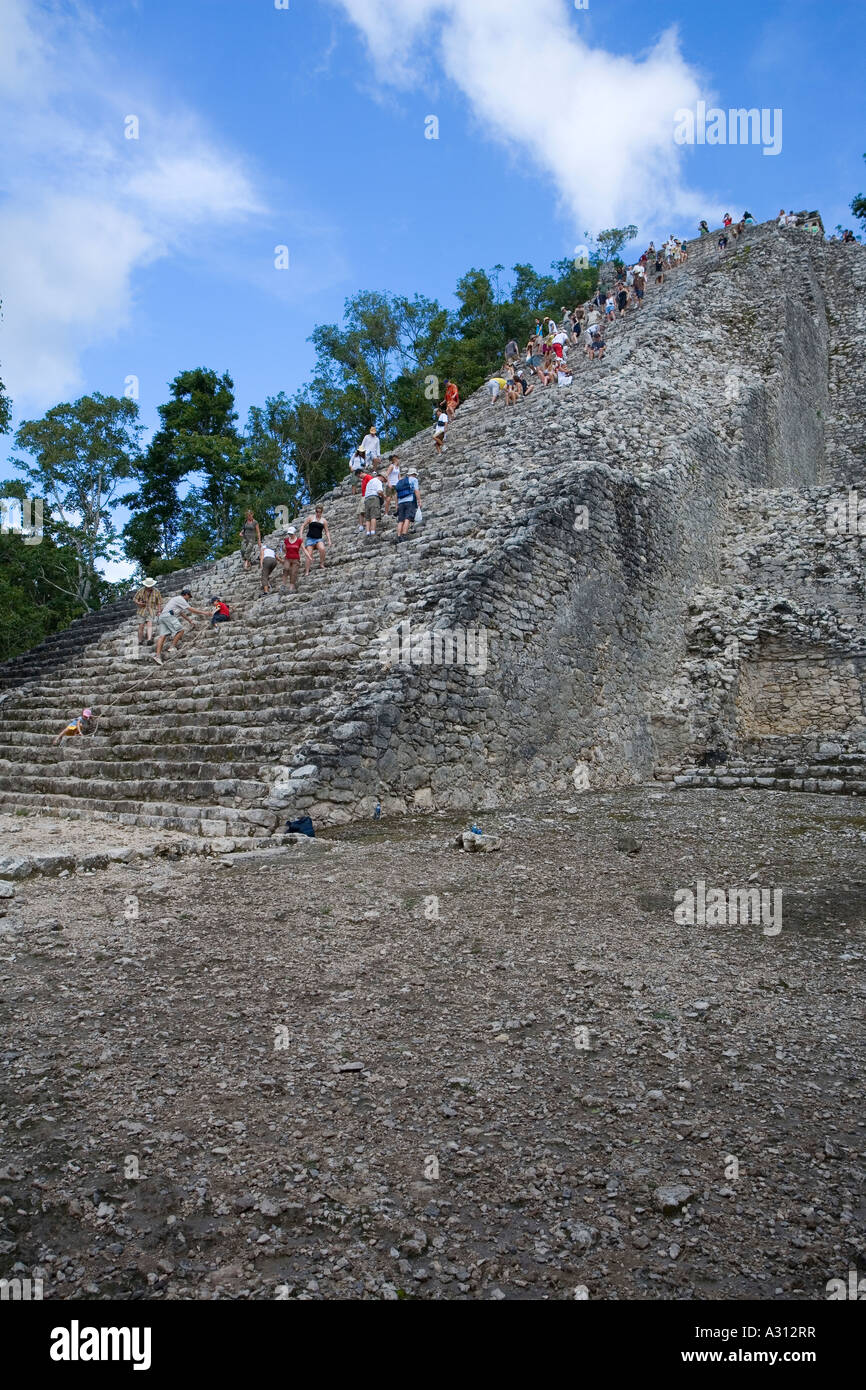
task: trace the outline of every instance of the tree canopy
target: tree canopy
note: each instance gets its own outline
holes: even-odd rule
[[[88,610],[99,591],[97,562],[117,559],[117,531],[113,519],[119,485],[131,475],[138,455],[141,430],[135,401],[97,394],[54,406],[39,420],[22,422],[15,435],[15,446],[27,456],[12,459],[30,485],[29,494],[44,501],[44,510],[52,515],[55,535],[61,546],[74,552],[77,566],[71,596]]]
[[[98,393],[52,407],[41,419],[22,422],[14,438],[21,455],[11,460],[21,470],[27,495],[44,498],[45,530],[40,545],[25,546],[20,535],[3,534],[2,552],[10,561],[0,651],[7,655],[111,597],[116,590],[102,578],[99,567],[123,553],[138,569],[155,575],[219,557],[236,548],[243,511],[252,506],[263,527],[273,524],[278,506],[295,513],[345,475],[347,458],[374,422],[385,448],[392,448],[429,424],[450,377],[465,396],[476,390],[500,363],[507,339],[527,340],[538,318],[556,316],[588,298],[596,287],[601,260],[617,253],[637,230],[630,227],[600,232],[593,255],[554,261],[546,273],[525,264],[470,269],[458,280],[452,309],[429,297],[366,290],[347,298],[341,322],[316,325],[310,337],[316,358],[309,381],[290,395],[282,391],[249,409],[244,430],[239,429],[232,376],[200,365],[177,373],[159,410],[159,426],[143,449],[136,402]],[[0,381],[0,431],[9,426],[10,403]],[[120,538],[114,522],[118,503],[130,510]]]

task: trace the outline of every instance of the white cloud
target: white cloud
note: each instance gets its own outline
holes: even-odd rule
[[[694,219],[717,212],[715,201],[688,189],[683,178],[684,151],[673,140],[675,110],[693,106],[703,94],[697,75],[682,58],[675,31],[667,31],[644,57],[619,56],[590,46],[580,37],[580,16],[566,0],[549,0],[527,7],[523,0],[399,0],[335,0],[364,34],[380,82],[408,88],[425,86],[436,65],[461,89],[485,132],[514,151],[517,147],[551,178],[578,239],[584,229],[635,222],[643,229],[660,224],[666,234],[673,219]]]
[[[158,99],[139,103],[140,139],[128,141],[123,133],[129,98],[118,96],[119,80],[101,47],[97,22],[86,9],[37,4],[35,0],[0,0],[0,118],[4,132],[4,169],[0,218],[0,257],[3,316],[0,356],[2,376],[19,412],[37,410],[81,388],[80,354],[129,324],[135,271],[189,242],[190,228],[234,224],[262,210],[255,190],[239,159],[219,150],[190,111],[167,111]]]

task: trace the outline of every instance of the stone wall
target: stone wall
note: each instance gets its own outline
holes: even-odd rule
[[[439,597],[434,621],[443,626],[485,625],[490,643],[487,674],[428,670],[399,673],[391,688],[352,711],[360,761],[353,773],[369,800],[383,795],[389,807],[467,806],[530,792],[569,788],[576,768],[584,765],[591,785],[620,785],[648,778],[658,762],[707,743],[708,721],[682,668],[688,661],[689,596],[725,579],[743,522],[736,503],[749,489],[804,488],[826,475],[831,342],[828,288],[847,296],[826,260],[841,252],[797,233],[764,227],[730,259],[719,262],[710,255],[667,284],[652,312],[614,343],[604,370],[585,370],[570,391],[536,396],[509,411],[492,411],[480,463],[485,478],[520,495],[511,530],[491,555],[465,569],[457,596]],[[306,763],[318,766],[321,785],[309,790],[311,808],[328,813],[328,784],[345,773],[344,744],[320,740],[302,751]],[[739,734],[731,675],[720,681],[719,714],[732,748]],[[816,673],[811,686],[815,721],[830,710],[837,683]],[[763,718],[753,676],[748,676],[741,696],[755,730]],[[858,675],[853,674],[839,697],[847,713],[827,726],[852,725]],[[735,636],[749,620],[739,606],[725,636]],[[365,757],[362,727],[372,733],[376,753]],[[479,483],[481,509],[493,502]],[[580,530],[580,508],[588,509],[588,527]]]

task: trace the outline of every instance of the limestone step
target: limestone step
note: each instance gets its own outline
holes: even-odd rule
[[[145,804],[120,799],[110,800],[89,797],[5,790],[0,792],[0,805],[4,810],[27,809],[43,809],[62,814],[66,812],[84,812],[88,817],[112,819],[124,824],[160,829],[178,829],[199,835],[261,836],[270,834],[281,818],[273,815],[274,825],[248,818],[260,814],[221,806],[195,807],[156,802]]]
[[[131,775],[133,765],[121,765],[124,769],[119,778],[113,778],[109,768],[99,767],[89,775],[74,768],[64,768],[61,775],[56,768],[46,772],[30,772],[20,768],[11,773],[0,763],[0,791],[50,792],[61,795],[82,795],[110,799],[118,796],[147,802],[153,794],[173,802],[196,804],[201,802],[220,804],[229,799],[251,805],[258,799],[265,799],[270,791],[270,783],[237,778],[209,779],[199,773],[195,766],[181,765],[175,769],[170,762],[160,766],[144,765],[139,776]],[[186,779],[181,776],[186,767],[190,774]],[[88,784],[82,788],[82,780]]]
[[[296,676],[260,681],[266,688],[261,691],[255,689],[256,682],[251,682],[246,691],[221,687],[217,680],[204,688],[198,683],[173,687],[170,692],[145,688],[127,693],[121,692],[109,703],[96,702],[93,707],[101,722],[132,705],[145,716],[152,713],[168,718],[178,712],[188,715],[217,708],[228,712],[254,713],[259,709],[272,710],[279,700],[297,701],[298,697],[313,698],[330,690],[333,674],[339,669],[334,662]],[[6,706],[4,713],[9,729],[21,723],[57,721],[69,715],[69,692],[65,692],[67,699],[62,705],[58,696],[52,699],[36,697],[24,707]]]
[[[50,731],[28,730],[14,730],[4,738],[2,754],[12,762],[46,760],[58,764],[61,758],[66,761],[71,758],[111,756],[119,758],[153,757],[155,749],[182,748],[187,757],[209,760],[218,754],[232,758],[249,756],[253,758],[272,753],[283,740],[279,727],[268,730],[249,725],[227,732],[224,724],[211,727],[203,727],[187,733],[175,726],[155,728],[150,734],[142,730],[119,731],[111,735],[96,733],[81,739],[67,740],[60,753],[54,743],[56,727]],[[238,737],[228,738],[228,732],[234,733]]]
[[[836,770],[836,774],[820,777],[797,777],[779,774],[770,769],[766,776],[757,771],[734,774],[726,773],[714,774],[705,769],[690,768],[678,773],[668,773],[657,779],[672,782],[676,787],[691,788],[717,788],[722,789],[755,788],[785,792],[799,792],[833,794],[866,795],[866,780],[846,776],[843,769]]]

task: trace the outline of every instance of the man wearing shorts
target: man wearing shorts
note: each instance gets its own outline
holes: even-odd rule
[[[434,443],[437,453],[441,453],[445,445],[447,433],[447,428],[449,420],[447,413],[441,412],[438,417],[434,432]]]
[[[373,466],[366,466],[361,475],[360,481],[361,503],[358,515],[358,530],[363,532],[365,528],[364,523],[364,499],[367,487],[374,474]]]
[[[486,387],[490,400],[491,405],[494,405],[499,396],[507,387],[507,382],[504,378],[496,376],[488,380]]]
[[[376,525],[382,514],[382,499],[384,492],[384,486],[381,477],[377,474],[373,474],[368,481],[364,494],[364,519],[366,538],[376,537]]]
[[[460,402],[459,397],[459,390],[456,384],[452,381],[446,379],[445,388],[445,409],[449,419],[453,419]]]
[[[398,542],[406,538],[420,502],[417,478],[412,475],[400,477],[396,485],[397,501],[397,518],[398,522],[397,533]]]
[[[183,634],[183,622],[187,621],[192,624],[192,613],[204,617],[209,617],[210,613],[192,607],[189,601],[192,596],[190,590],[184,589],[182,593],[169,599],[163,606],[155,627],[156,642],[153,658],[157,664],[163,665],[162,652],[166,640],[170,635],[173,639],[171,645],[172,649],[177,649]]]
[[[599,360],[604,357],[605,349],[605,342],[600,332],[591,340],[591,352],[592,360]]]

